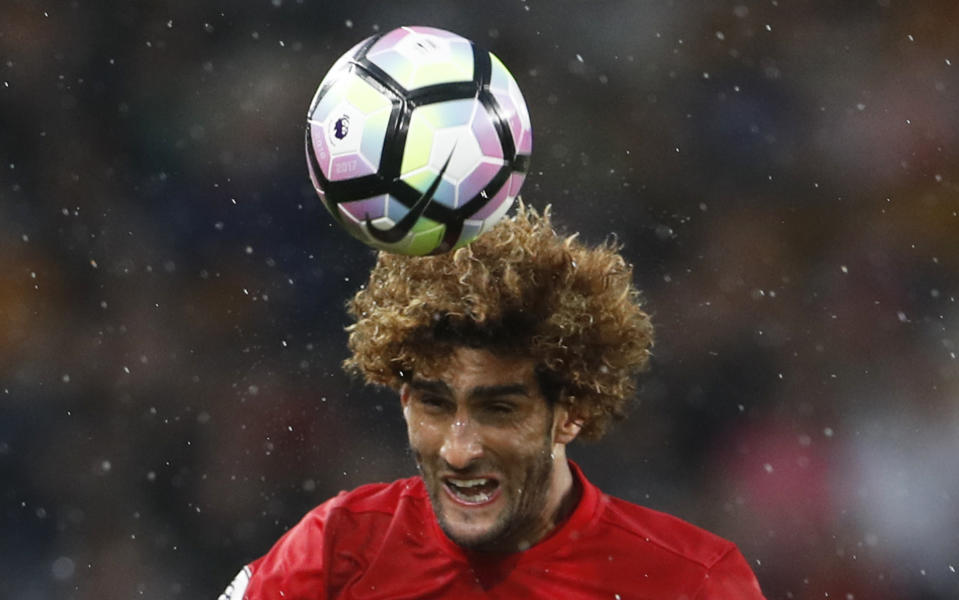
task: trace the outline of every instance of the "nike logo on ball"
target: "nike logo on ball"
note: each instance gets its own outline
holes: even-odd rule
[[[408,234],[432,201],[435,193],[448,167],[455,149],[455,145],[433,181],[427,189],[409,209],[406,215],[390,228],[385,230],[378,229],[372,225],[371,218],[366,217],[365,225],[368,235],[381,242],[390,244],[398,242]]]

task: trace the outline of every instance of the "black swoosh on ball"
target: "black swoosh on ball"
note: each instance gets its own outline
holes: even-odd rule
[[[400,241],[409,233],[431,202],[453,155],[454,146],[438,174],[427,189],[411,207],[405,216],[388,229],[382,230],[373,226],[370,217],[366,216],[365,226],[368,234],[375,239],[383,243],[392,244]]]

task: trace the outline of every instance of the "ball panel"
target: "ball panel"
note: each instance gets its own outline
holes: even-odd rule
[[[308,116],[308,120],[312,122],[325,122],[333,110],[344,101],[347,85],[345,81],[349,74],[345,72],[328,75],[324,82],[331,78],[336,81],[322,93],[318,92],[317,96],[314,100],[313,106]]]
[[[379,167],[391,116],[390,109],[388,108],[368,116],[365,121],[362,139],[359,151],[360,156],[364,159],[371,169],[370,173],[376,173]]]
[[[471,81],[473,77],[473,68],[472,47],[468,44],[457,44],[453,43],[450,49],[451,58],[447,61],[424,64],[418,67],[407,89],[412,90],[440,84]]]
[[[400,179],[421,193],[425,193],[446,164],[442,181],[434,194],[434,200],[449,208],[457,208],[464,200],[458,194],[456,183],[464,180],[476,169],[483,157],[479,143],[468,125],[478,108],[482,109],[480,103],[471,98],[424,105],[414,109],[409,124]]]
[[[502,202],[496,203],[490,202],[494,207],[492,211],[488,213],[487,217],[483,219],[483,226],[477,235],[481,235],[488,231],[502,219],[513,205],[514,197],[512,196],[507,196],[503,198]]]
[[[407,26],[400,28],[406,31],[425,36],[427,35],[442,39],[445,39],[453,41],[463,41],[468,43],[468,40],[459,35],[449,31],[437,28],[425,26]]]
[[[370,48],[365,58],[381,69],[407,91],[444,83],[471,81],[473,77],[473,61],[472,46],[466,39],[451,33],[424,27],[407,27],[392,31],[385,35]]]
[[[309,142],[313,144],[313,151],[317,161],[317,165],[325,178],[329,179],[331,155],[326,139],[326,134],[325,129],[322,123],[314,122],[309,122],[310,134],[310,138]],[[320,183],[314,182],[318,188]]]
[[[476,109],[477,102],[472,98],[438,102],[417,107],[413,111],[410,123],[411,128],[417,122],[421,120],[431,125],[433,129],[440,130],[450,127],[463,126],[469,123]]]
[[[481,234],[488,230],[504,217],[513,204],[515,198],[512,196],[507,196],[504,200],[497,204],[492,203],[495,207],[493,211],[491,212],[484,218],[482,227],[480,233]]]
[[[461,233],[457,241],[454,245],[452,249],[457,249],[468,244],[478,237],[482,231],[483,225],[483,221],[473,220],[465,220],[463,224]]]
[[[478,143],[483,156],[490,159],[499,159],[501,163],[504,155],[502,144],[492,121],[493,116],[480,102],[476,102],[478,109],[474,113],[470,126],[473,134]]]
[[[389,110],[391,106],[391,101],[362,77],[355,74],[348,79],[347,84],[346,101],[356,108],[362,113],[368,115],[383,110]]]
[[[313,118],[319,102],[322,98],[329,94],[330,89],[334,87],[337,80],[347,74],[351,68],[351,64],[355,62],[360,49],[372,38],[367,38],[352,47],[349,51],[339,57],[320,82],[316,92],[311,102],[308,114],[308,118]]]
[[[486,109],[476,98],[438,102],[414,109],[410,122],[400,178],[421,193],[425,192],[446,164],[442,183],[434,196],[435,200],[450,208],[462,206],[486,187],[502,163],[503,152]]]
[[[328,76],[337,74],[340,70],[348,68],[349,63],[356,60],[359,50],[372,39],[372,35],[359,42],[352,47],[335,62],[328,73]],[[320,84],[319,88],[321,89],[326,82],[326,77]]]
[[[371,46],[367,52],[366,58],[371,60],[375,57],[382,55],[390,51],[401,41],[410,34],[410,27],[401,27],[393,30],[386,33]]]
[[[492,69],[489,89],[499,105],[503,119],[507,122],[518,154],[530,154],[532,145],[531,125],[527,107],[525,101],[519,88],[511,74],[502,62],[494,55],[490,53]]]
[[[338,181],[355,178],[375,173],[376,168],[365,160],[359,152],[354,152],[346,155],[333,157],[330,164],[328,180],[333,181]]]
[[[407,207],[396,199],[392,197],[387,200],[386,211],[387,216],[394,221],[399,221],[410,211]]]
[[[370,62],[381,69],[399,85],[405,88],[413,78],[415,71],[415,66],[413,62],[397,52],[389,50],[387,51],[381,51],[376,55],[367,54],[367,57]]]
[[[412,172],[422,169],[429,163],[433,139],[436,132],[436,127],[430,120],[424,110],[418,110],[413,113],[408,126],[400,170],[401,177]]]
[[[419,193],[422,194],[426,193],[436,180],[439,170],[428,167],[403,176],[402,180]],[[456,185],[447,179],[445,176],[437,183],[437,187],[432,197],[432,201],[450,209],[456,208]]]
[[[520,137],[515,141],[517,154],[530,155],[532,150],[532,129],[527,125],[521,127]]]
[[[515,172],[510,176],[509,185],[509,196],[515,197],[519,195],[519,192],[526,178],[526,173],[519,172]]]
[[[339,181],[376,173],[379,165],[392,107],[392,101],[356,73],[350,73],[337,82],[319,102],[310,122],[315,153],[324,176],[331,181]]]
[[[463,181],[459,183],[457,193],[457,207],[464,205],[486,188],[502,167],[501,161],[495,163],[484,160],[476,165],[472,171]]]
[[[510,204],[514,196],[510,193],[511,183],[516,175],[514,172],[510,177],[484,206],[471,216],[470,219],[484,220],[491,219],[497,212],[503,204]]]
[[[419,220],[409,236],[409,243],[402,253],[413,255],[426,255],[433,251],[441,242],[445,233],[446,227],[440,223],[424,217]]]
[[[385,231],[391,229],[396,223],[388,217],[385,216],[374,219],[371,219],[369,226],[379,230]]]
[[[463,180],[475,169],[483,157],[479,144],[469,128],[464,126],[447,128],[437,132],[433,139],[433,146],[430,157],[429,166],[438,173],[449,160],[444,177],[455,183]]]
[[[340,203],[337,208],[343,218],[358,227],[364,224],[367,218],[373,219],[377,219],[387,214],[386,206],[389,199],[388,194],[362,200]]]

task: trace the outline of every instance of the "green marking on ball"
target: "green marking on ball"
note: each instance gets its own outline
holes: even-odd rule
[[[363,113],[367,115],[376,111],[388,108],[390,106],[390,102],[384,95],[380,93],[371,85],[359,78],[353,77],[346,94],[346,98],[349,103]]]
[[[419,110],[413,113],[410,123],[400,171],[406,181],[422,192],[429,185],[428,181],[422,188],[414,184],[404,175],[424,167],[428,164],[435,134],[435,129],[428,121],[423,111]]]
[[[430,219],[424,217],[419,220],[413,228],[410,235],[412,241],[404,253],[416,255],[423,255],[428,253],[437,247],[442,240],[446,230],[445,226]]]

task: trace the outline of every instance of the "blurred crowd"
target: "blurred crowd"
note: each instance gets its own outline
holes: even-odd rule
[[[346,300],[362,283],[375,255],[334,226],[309,184],[303,150],[304,116],[316,85],[336,58],[363,37],[409,23],[455,30],[492,50],[511,68],[525,95],[535,128],[532,170],[522,193],[528,204],[553,207],[558,226],[596,243],[612,235],[622,243],[657,328],[655,356],[628,418],[602,442],[571,447],[571,455],[606,492],[685,518],[737,542],[770,599],[941,600],[959,598],[959,117],[959,13],[954,2],[734,0],[708,3],[541,0],[375,3],[263,0],[241,3],[5,0],[0,8],[0,597],[15,599],[215,598],[242,565],[261,554],[308,509],[342,489],[414,473],[397,402],[390,391],[366,388],[344,376]]]

